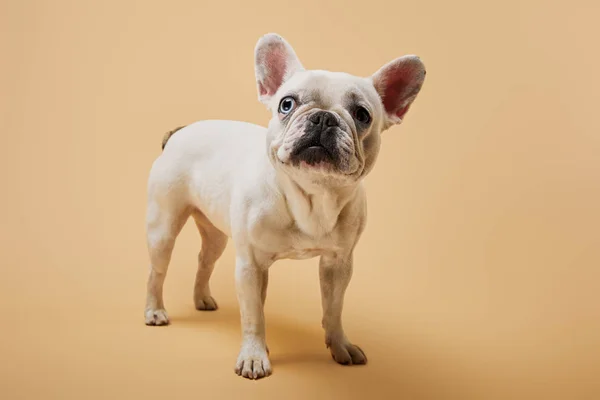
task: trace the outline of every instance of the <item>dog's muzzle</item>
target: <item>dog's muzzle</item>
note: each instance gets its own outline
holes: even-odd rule
[[[308,118],[305,125],[304,135],[299,138],[294,145],[291,156],[293,162],[299,162],[303,161],[311,165],[318,164],[324,162],[336,164],[339,160],[340,156],[337,144],[341,131],[339,120],[336,115],[328,111],[317,111]]]

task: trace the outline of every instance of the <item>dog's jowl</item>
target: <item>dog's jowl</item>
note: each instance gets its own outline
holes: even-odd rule
[[[259,99],[273,113],[268,128],[236,121],[200,121],[171,132],[164,138],[164,150],[153,164],[148,183],[147,234],[150,262],[145,319],[146,325],[167,325],[169,321],[163,300],[163,286],[175,240],[182,227],[190,216],[194,219],[202,238],[193,297],[197,310],[214,310],[218,307],[210,289],[209,280],[215,264],[231,237],[236,253],[235,277],[242,324],[242,343],[235,367],[236,374],[253,379],[268,376],[272,370],[265,337],[264,306],[267,290],[269,268],[276,260],[284,258],[299,259],[320,257],[319,272],[323,311],[322,324],[325,331],[325,342],[336,362],[347,365],[367,363],[365,353],[348,339],[341,322],[343,298],[353,270],[353,251],[365,225],[366,199],[362,181],[376,163],[382,131],[402,121],[424,82],[426,68],[417,56],[404,56],[391,61],[369,77],[357,77],[345,73],[307,70],[302,65],[290,45],[278,35],[270,34],[259,39],[255,49],[255,71]]]

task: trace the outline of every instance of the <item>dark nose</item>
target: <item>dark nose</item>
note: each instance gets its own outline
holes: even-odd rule
[[[332,113],[328,111],[319,111],[314,113],[309,117],[309,121],[315,125],[320,125],[324,127],[332,127],[339,126],[338,120],[336,116]]]

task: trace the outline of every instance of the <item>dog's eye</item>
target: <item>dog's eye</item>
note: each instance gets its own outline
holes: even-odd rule
[[[369,124],[371,120],[371,117],[368,111],[363,107],[358,106],[360,107],[357,107],[354,113],[356,120],[365,125]]]
[[[282,114],[288,114],[294,109],[296,105],[296,100],[295,102],[294,98],[287,96],[289,97],[284,97],[281,101],[279,107],[279,112]]]

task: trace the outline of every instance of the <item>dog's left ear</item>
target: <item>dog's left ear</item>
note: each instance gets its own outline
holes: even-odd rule
[[[255,48],[255,71],[259,101],[267,105],[280,86],[296,72],[304,69],[293,49],[286,40],[276,34],[272,33],[266,35],[259,39]]]
[[[374,86],[382,100],[386,115],[386,119],[384,129],[388,128],[392,125],[401,123],[405,115],[422,87],[426,73],[425,67],[418,56],[408,55],[399,58],[385,65],[374,74],[371,78]]]

